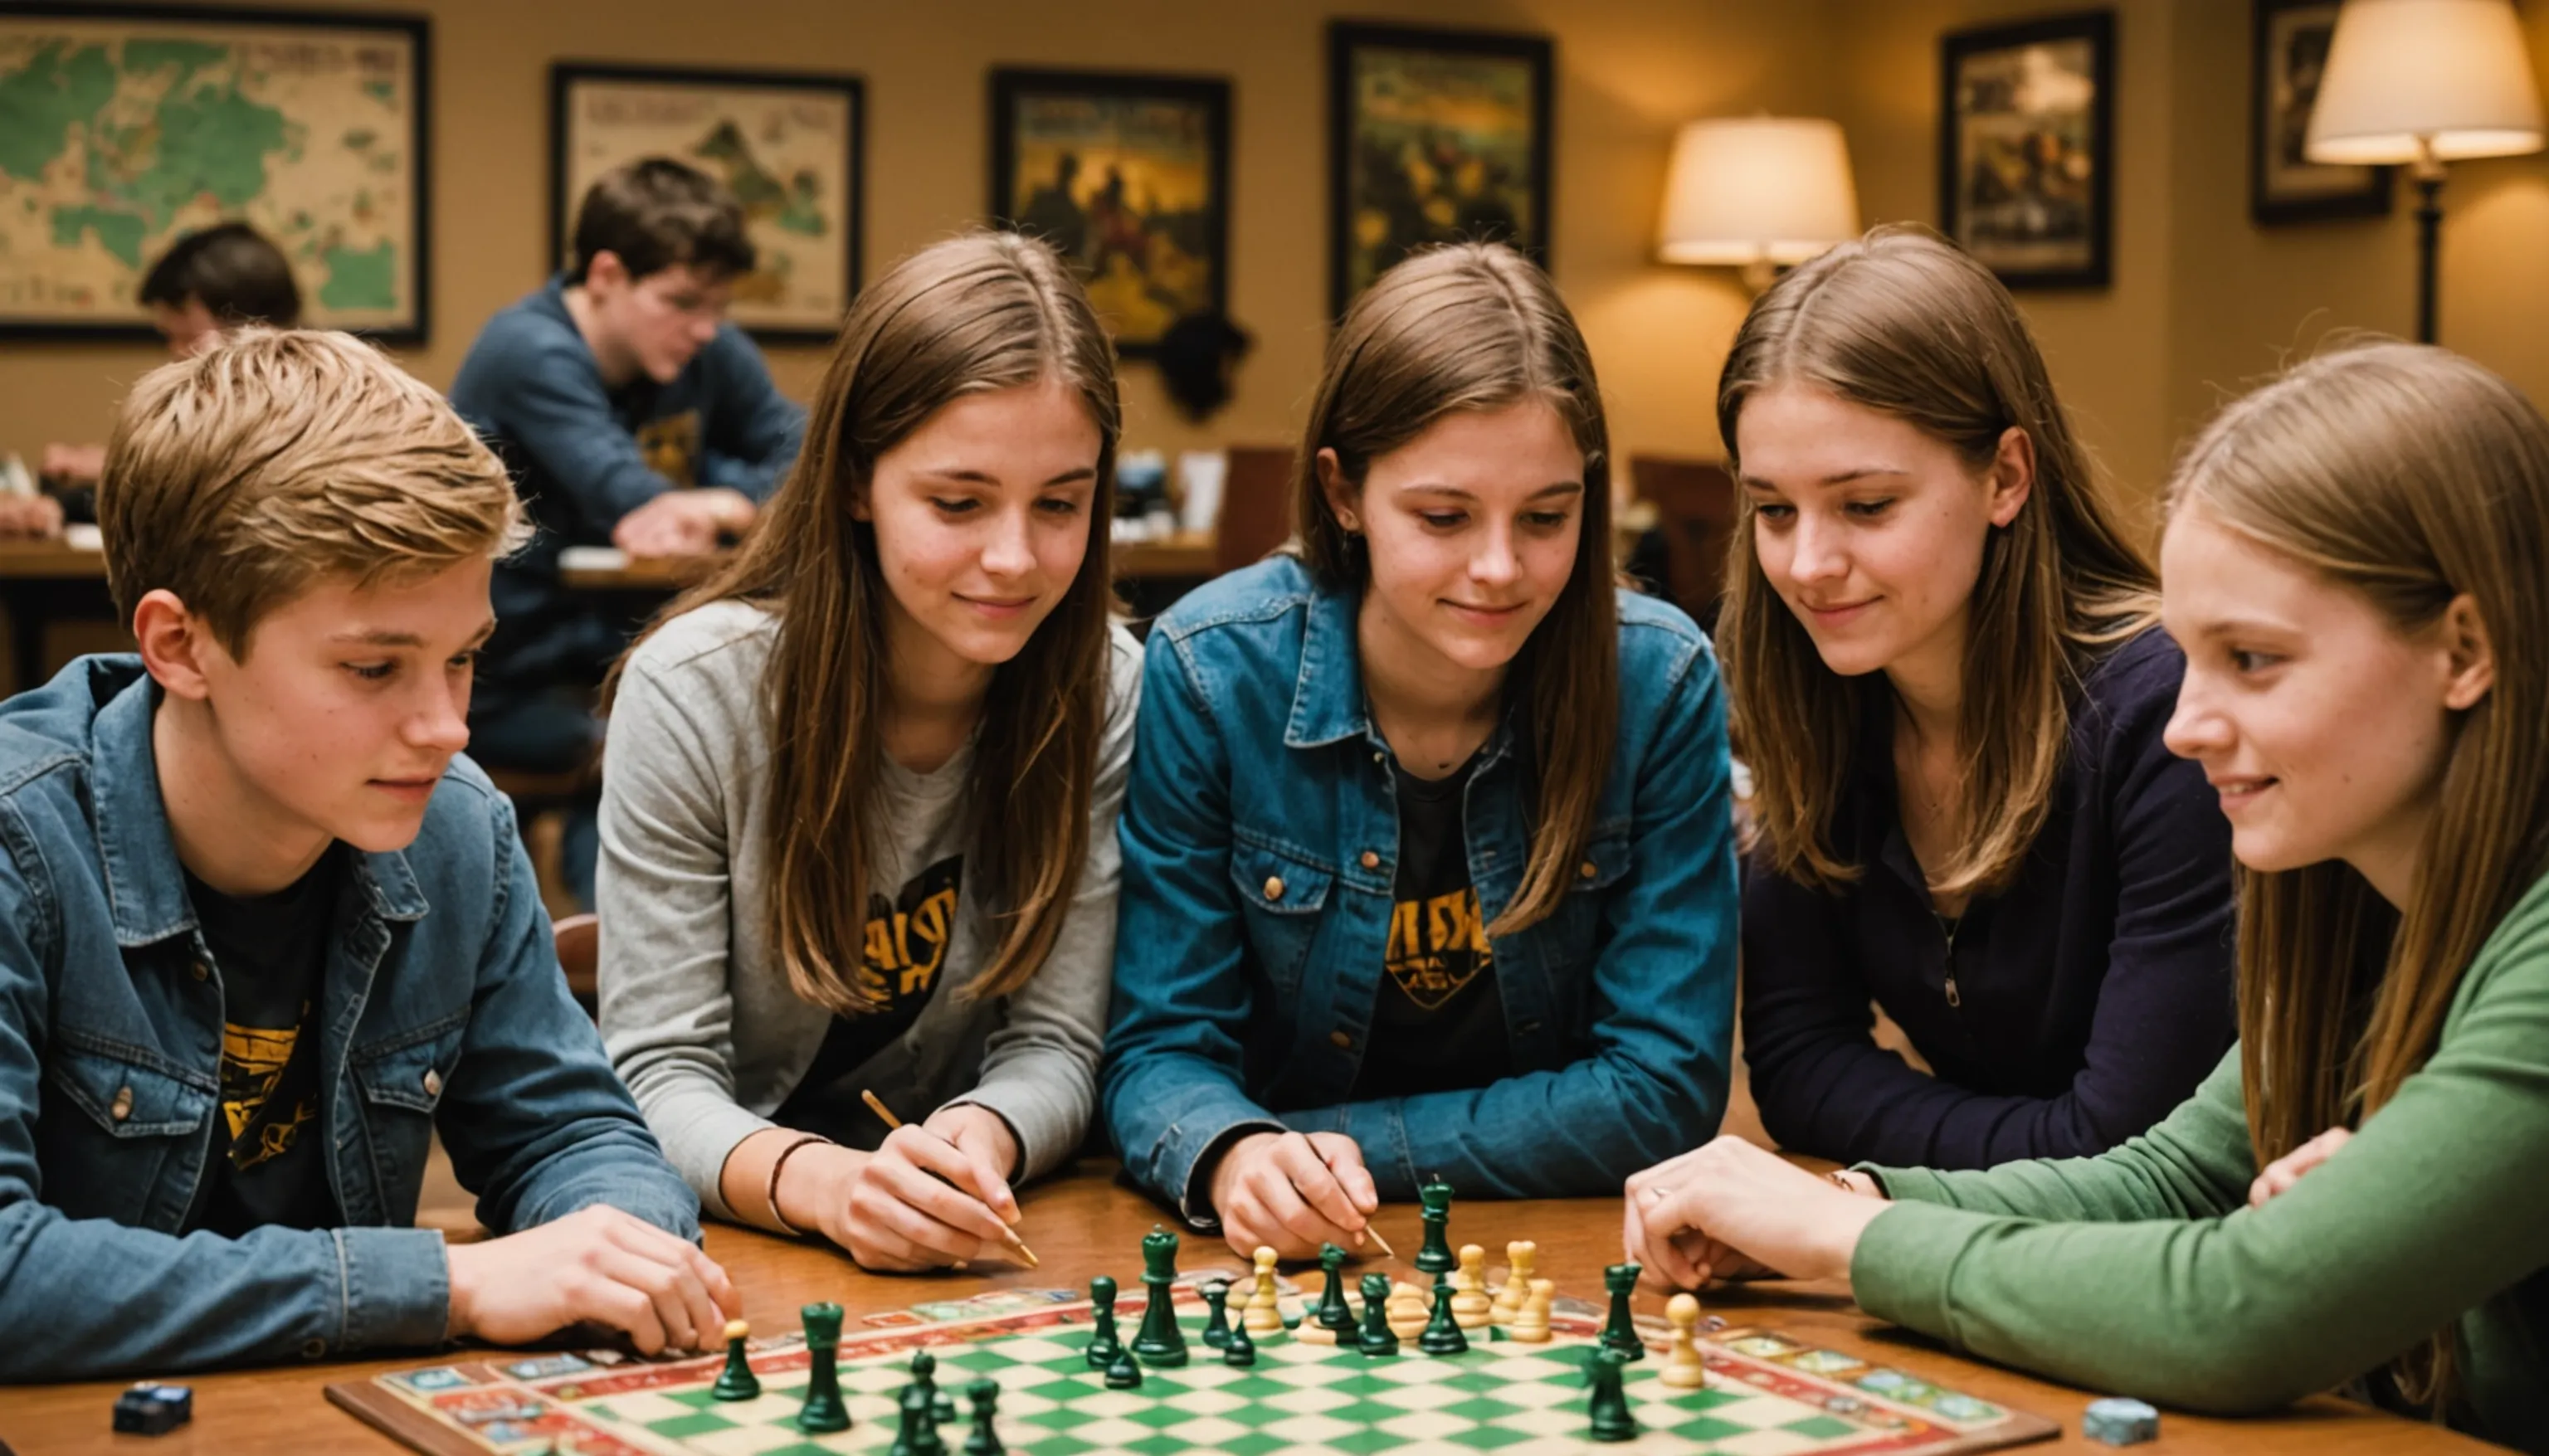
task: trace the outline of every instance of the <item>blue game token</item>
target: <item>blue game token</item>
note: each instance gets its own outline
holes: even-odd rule
[[[2089,1439],[2112,1445],[2128,1445],[2154,1440],[2158,1433],[2158,1412],[2150,1404],[2128,1398],[2108,1398],[2095,1401],[2088,1406],[2082,1424],[2083,1434]]]

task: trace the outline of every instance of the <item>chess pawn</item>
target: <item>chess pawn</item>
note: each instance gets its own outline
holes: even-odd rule
[[[1536,1242],[1519,1240],[1507,1244],[1509,1271],[1491,1306],[1492,1323],[1508,1325],[1515,1323],[1526,1297],[1536,1264]]]
[[[967,1389],[967,1395],[973,1406],[973,1429],[962,1449],[964,1456],[1004,1456],[1004,1448],[997,1435],[994,1424],[999,1388],[996,1382],[988,1378],[975,1380]]]
[[[1111,1366],[1122,1350],[1117,1331],[1113,1307],[1117,1292],[1116,1282],[1109,1276],[1099,1275],[1089,1282],[1095,1328],[1091,1341],[1086,1349],[1085,1357],[1089,1368],[1103,1372]]]
[[[1226,1349],[1231,1339],[1231,1331],[1226,1309],[1229,1287],[1225,1283],[1215,1280],[1202,1286],[1200,1293],[1207,1306],[1207,1322],[1200,1336],[1201,1342],[1209,1348]]]
[[[1277,1255],[1272,1247],[1260,1245],[1254,1252],[1254,1288],[1243,1314],[1243,1321],[1253,1338],[1261,1342],[1271,1336],[1279,1337],[1283,1331],[1275,1270]]]
[[[711,1398],[719,1403],[755,1400],[761,1393],[760,1384],[748,1361],[746,1348],[749,1326],[743,1320],[729,1320],[723,1329],[728,1349],[726,1363],[710,1392]]]
[[[1364,1309],[1364,1320],[1359,1345],[1360,1352],[1369,1357],[1378,1358],[1395,1357],[1399,1351],[1399,1339],[1386,1320],[1386,1306],[1389,1296],[1389,1282],[1386,1276],[1376,1273],[1364,1276],[1361,1287]]]
[[[1555,1281],[1535,1278],[1530,1281],[1528,1294],[1517,1313],[1510,1332],[1513,1339],[1520,1342],[1535,1343],[1549,1342],[1553,1337],[1551,1320],[1555,1289]]]
[[[1487,1327],[1491,1323],[1492,1302],[1486,1291],[1484,1275],[1484,1249],[1471,1243],[1461,1249],[1461,1270],[1450,1277],[1454,1292],[1452,1307],[1455,1320],[1463,1330],[1473,1330]]]
[[[1138,1389],[1143,1381],[1142,1371],[1128,1350],[1120,1350],[1103,1373],[1103,1385],[1109,1389]]]
[[[1228,1341],[1223,1350],[1223,1362],[1227,1367],[1244,1369],[1252,1367],[1257,1362],[1255,1345],[1243,1320],[1228,1331]]]
[[[1688,1390],[1706,1388],[1706,1369],[1704,1359],[1696,1343],[1696,1332],[1701,1311],[1699,1301],[1688,1293],[1673,1295],[1667,1304],[1666,1315],[1671,1327],[1671,1346],[1657,1377],[1660,1383],[1671,1388]]]
[[[1590,1365],[1591,1389],[1588,1399],[1589,1435],[1595,1442],[1612,1443],[1634,1441],[1640,1432],[1625,1396],[1625,1356],[1616,1348],[1604,1347],[1595,1351]]]
[[[1348,1286],[1344,1268],[1347,1257],[1345,1250],[1332,1242],[1323,1245],[1319,1256],[1325,1282],[1320,1301],[1294,1333],[1312,1344],[1330,1345],[1351,1344],[1358,1338],[1356,1317],[1348,1301]]]
[[[1418,1347],[1425,1355],[1444,1356],[1463,1353],[1470,1347],[1454,1315],[1453,1306],[1455,1294],[1446,1276],[1437,1275],[1431,1316],[1418,1336]]]
[[[1392,1284],[1384,1306],[1385,1321],[1393,1334],[1402,1341],[1415,1339],[1426,1326],[1430,1314],[1423,1291],[1413,1285],[1397,1282]]]

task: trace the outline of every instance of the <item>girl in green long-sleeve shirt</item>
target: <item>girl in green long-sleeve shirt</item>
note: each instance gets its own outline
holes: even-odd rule
[[[2202,764],[2221,797],[2239,864],[2239,1046],[2189,1101],[2151,1132],[2101,1157],[2010,1163],[1984,1173],[1863,1168],[1825,1181],[1731,1138],[1640,1174],[1628,1185],[1627,1245],[1658,1278],[1680,1286],[1749,1273],[1847,1278],[1864,1309],[1991,1358],[2095,1387],[2215,1412],[2256,1410],[2368,1376],[2479,1435],[2549,1453],[2549,423],[2516,390],[2470,362],[2434,348],[2386,343],[2323,356],[2229,408],[2179,467],[2163,548],[2164,623],[2189,656],[2169,746]]]

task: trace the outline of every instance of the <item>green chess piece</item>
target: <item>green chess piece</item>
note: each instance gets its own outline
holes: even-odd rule
[[[1128,1350],[1120,1350],[1104,1372],[1103,1383],[1109,1389],[1138,1389],[1143,1381],[1142,1371]]]
[[[1004,1448],[995,1430],[994,1421],[999,1388],[996,1382],[989,1378],[975,1380],[966,1390],[973,1407],[973,1429],[962,1449],[964,1456],[1005,1456]]]
[[[1445,1356],[1465,1353],[1468,1348],[1466,1336],[1455,1320],[1452,1310],[1453,1291],[1447,1275],[1437,1273],[1433,1293],[1432,1312],[1427,1325],[1418,1338],[1419,1350],[1428,1355]]]
[[[1230,1326],[1222,1363],[1233,1368],[1251,1368],[1256,1362],[1256,1349],[1253,1340],[1242,1321]]]
[[[1355,1316],[1345,1297],[1344,1265],[1348,1257],[1346,1251],[1333,1242],[1322,1244],[1319,1257],[1325,1280],[1325,1287],[1313,1317],[1315,1324],[1334,1333],[1340,1346],[1351,1347],[1359,1339]]]
[[[844,1312],[839,1304],[820,1303],[803,1306],[801,1311],[805,1344],[809,1352],[809,1379],[802,1407],[795,1419],[799,1428],[811,1434],[846,1430],[851,1424],[838,1381],[837,1352]]]
[[[1599,1337],[1600,1347],[1621,1353],[1624,1360],[1634,1361],[1646,1358],[1645,1346],[1637,1332],[1631,1309],[1631,1298],[1641,1274],[1641,1266],[1635,1263],[1608,1265],[1605,1270],[1605,1286],[1610,1297],[1607,1320]]]
[[[1187,1350],[1174,1308],[1172,1294],[1177,1275],[1175,1263],[1180,1241],[1175,1233],[1157,1228],[1141,1240],[1146,1264],[1142,1279],[1147,1291],[1142,1321],[1130,1349],[1144,1363],[1155,1368],[1182,1367],[1187,1361]]]
[[[1624,1386],[1626,1359],[1617,1349],[1606,1347],[1594,1350],[1589,1368],[1592,1389],[1588,1399],[1591,1440],[1610,1443],[1634,1441],[1640,1432],[1629,1407]]]
[[[710,1392],[711,1399],[718,1402],[738,1402],[756,1399],[761,1393],[760,1384],[749,1363],[746,1351],[748,1325],[741,1319],[727,1321],[724,1329],[727,1345],[726,1363]]]
[[[936,1421],[942,1424],[954,1422],[956,1414],[952,1400],[938,1390],[934,1379],[936,1360],[930,1351],[924,1348],[915,1352],[909,1364],[909,1371],[913,1378],[913,1385],[928,1395]]]
[[[1200,1292],[1207,1307],[1207,1321],[1200,1337],[1205,1346],[1216,1349],[1226,1349],[1231,1341],[1231,1327],[1226,1309],[1229,1287],[1225,1282],[1216,1280],[1203,1285]]]
[[[937,1428],[938,1412],[933,1390],[916,1382],[904,1388],[898,1399],[898,1423],[897,1435],[888,1456],[947,1456],[947,1447]]]
[[[1448,1242],[1447,1230],[1450,1208],[1454,1190],[1448,1183],[1437,1177],[1420,1186],[1420,1194],[1423,1242],[1412,1263],[1419,1271],[1430,1274],[1444,1274],[1458,1268],[1458,1259]]]
[[[1095,1326],[1091,1341],[1086,1351],[1086,1360],[1090,1369],[1105,1371],[1123,1351],[1116,1329],[1114,1310],[1117,1286],[1112,1277],[1101,1275],[1092,1279],[1089,1286]]]
[[[1384,1274],[1365,1274],[1360,1286],[1365,1308],[1364,1320],[1358,1347],[1365,1356],[1376,1358],[1396,1357],[1399,1353],[1399,1340],[1387,1324],[1384,1306],[1389,1294],[1389,1280]]]

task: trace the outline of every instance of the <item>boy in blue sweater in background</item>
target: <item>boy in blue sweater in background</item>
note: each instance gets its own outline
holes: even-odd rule
[[[746,530],[799,452],[805,413],[778,393],[755,346],[723,318],[733,285],[756,261],[739,205],[721,185],[683,163],[657,156],[603,175],[580,203],[569,269],[488,320],[450,389],[451,404],[504,460],[538,531],[531,547],[499,567],[493,589],[500,629],[484,654],[470,722],[474,755],[491,768],[539,773],[573,772],[590,762],[598,739],[592,691],[624,647],[635,622],[607,602],[567,591],[558,562],[565,546],[613,544],[638,558],[701,555]],[[590,906],[596,846],[593,800],[571,817],[563,854],[569,886]]]

